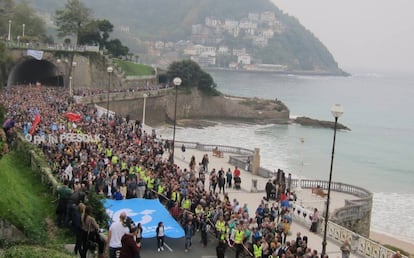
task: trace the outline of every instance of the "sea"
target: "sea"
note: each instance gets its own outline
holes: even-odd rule
[[[335,121],[330,111],[333,104],[341,104],[344,108],[344,113],[337,121],[349,127],[351,131],[337,131],[333,169],[333,181],[346,183],[362,187],[374,193],[374,199],[371,224],[371,230],[414,243],[414,227],[409,226],[414,219],[414,116],[413,112],[414,94],[414,77],[402,72],[351,71],[350,77],[321,76],[305,76],[281,74],[219,71],[210,72],[217,84],[217,89],[227,95],[281,100],[290,108],[290,117],[305,116],[322,120]],[[214,126],[201,129],[193,128],[177,128],[176,139],[205,143],[237,146],[251,149],[260,148],[261,166],[273,170],[282,169],[286,172],[301,178],[328,180],[333,140],[333,129],[307,127],[295,124],[281,125],[273,124],[261,125],[237,123],[220,123]]]

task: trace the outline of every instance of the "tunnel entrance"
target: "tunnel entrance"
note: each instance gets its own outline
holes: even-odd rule
[[[54,64],[46,60],[38,60],[31,57],[25,57],[20,60],[15,66],[11,72],[8,79],[7,86],[15,85],[28,84],[33,84],[40,83],[47,86],[64,86],[64,76],[62,71],[59,71],[58,67]]]

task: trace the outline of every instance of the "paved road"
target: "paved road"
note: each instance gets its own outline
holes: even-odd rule
[[[195,236],[193,238],[193,244],[191,249],[186,253],[184,246],[185,242],[184,238],[178,239],[174,239],[166,238],[164,251],[158,252],[157,247],[156,238],[147,239],[143,239],[143,246],[141,250],[141,258],[156,257],[183,258],[183,257],[200,258],[217,258],[215,248],[217,244],[216,240],[213,236],[209,236],[207,247],[205,248],[201,245],[200,240],[200,232],[196,232]],[[226,258],[234,257],[236,255],[229,247],[226,252]]]

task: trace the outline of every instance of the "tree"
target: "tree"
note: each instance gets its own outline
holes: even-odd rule
[[[129,52],[129,48],[123,45],[119,39],[114,39],[108,42],[107,41],[106,47],[109,53],[114,57],[119,57],[126,56]]]
[[[108,38],[110,37],[110,32],[112,32],[114,27],[110,21],[106,20],[107,19],[102,20],[96,19],[98,20],[91,20],[89,23],[82,27],[79,33],[79,43],[77,44],[82,44],[99,45],[101,49],[106,46]]]
[[[10,53],[3,43],[4,42],[0,42],[0,87],[1,87],[7,83],[7,77],[11,69],[11,68],[14,64],[11,57]]]
[[[55,14],[55,18],[57,27],[58,35],[59,37],[72,36],[76,38],[76,44],[80,43],[79,37],[83,28],[92,21],[91,14],[91,10],[84,5],[80,0],[68,0],[66,4],[64,9],[60,10],[56,10]]]
[[[211,75],[202,70],[199,65],[195,62],[191,60],[182,60],[184,61],[179,61],[171,63],[168,68],[167,74],[171,81],[174,77],[181,77],[182,81],[181,87],[189,89],[193,88],[197,88],[204,93],[208,95],[221,95],[216,89],[216,84],[213,79]]]
[[[23,23],[24,25],[24,35],[30,37],[36,37],[39,39],[46,36],[45,22],[38,16],[33,8],[31,8],[27,1],[22,1],[13,8],[13,12],[12,19],[14,25],[12,28],[13,35],[23,35]]]
[[[98,28],[100,33],[101,39],[101,47],[102,47],[106,44],[111,32],[112,32],[114,27],[112,23],[109,21],[105,19],[103,20],[97,20]]]
[[[11,17],[14,4],[13,0],[0,0],[0,35],[6,35],[8,31],[8,20],[9,20],[13,17]]]

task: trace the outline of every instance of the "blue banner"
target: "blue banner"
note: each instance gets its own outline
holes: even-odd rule
[[[172,238],[179,238],[184,237],[184,231],[180,224],[172,217],[164,206],[160,203],[158,199],[148,200],[150,199],[143,199],[133,198],[135,199],[119,200],[113,200],[107,199],[104,201],[104,205],[106,212],[113,221],[119,220],[120,213],[124,211],[136,224],[141,223],[143,230],[143,238],[149,238],[156,237],[156,228],[159,222],[164,222],[165,236]]]

